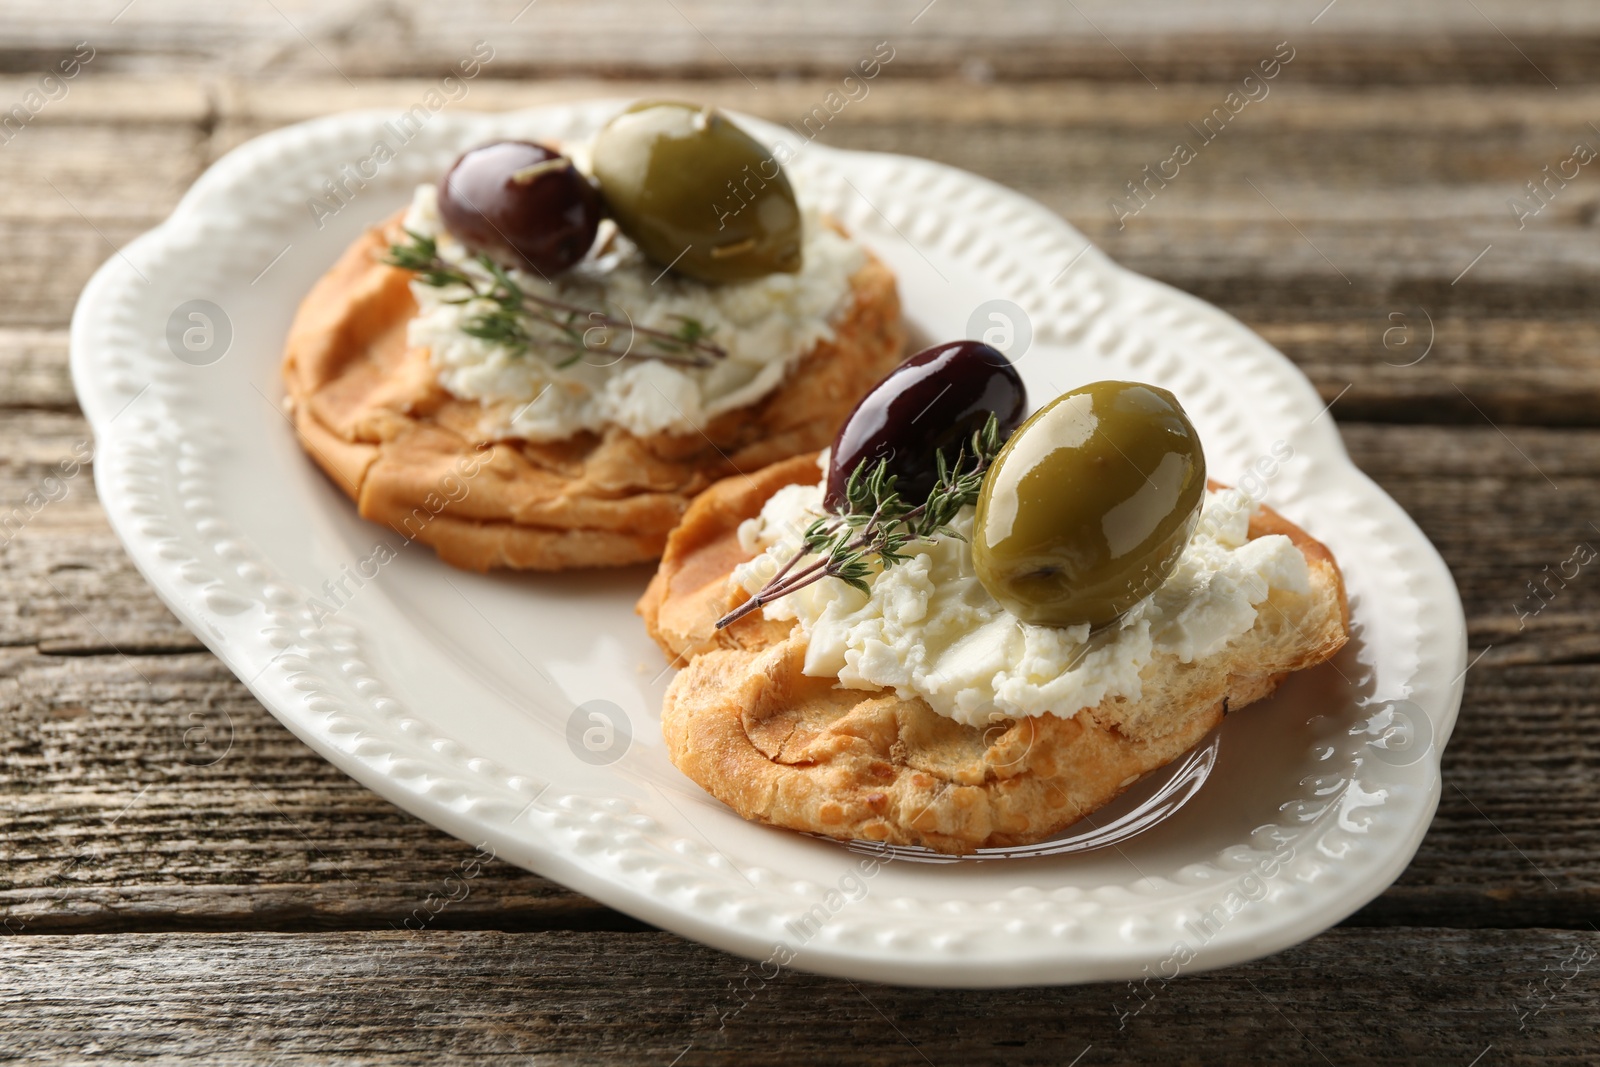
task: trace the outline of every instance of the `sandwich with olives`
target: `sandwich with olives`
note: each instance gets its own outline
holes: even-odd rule
[[[368,518],[433,546],[448,563],[478,571],[499,567],[550,570],[654,560],[695,495],[720,478],[824,447],[856,401],[902,358],[903,334],[894,276],[879,259],[808,202],[768,150],[720,111],[686,104],[646,102],[620,113],[591,140],[563,147],[508,140],[468,150],[437,183],[418,186],[409,208],[363,235],[305,297],[288,336],[283,369],[293,421],[302,446]]]
[[[1228,714],[1271,694],[1287,675],[1327,661],[1348,641],[1348,608],[1340,571],[1327,548],[1276,512],[1209,479],[1199,436],[1174,395],[1138,382],[1102,381],[1062,394],[1029,417],[1023,384],[1003,354],[967,340],[935,347],[906,360],[859,403],[827,453],[784,460],[746,478],[728,478],[701,495],[675,530],[639,609],[653,638],[681,669],[663,700],[663,729],[671,759],[684,773],[747,819],[827,836],[923,846],[951,854],[1042,841],[1104,805],[1147,774],[1192,748]]]

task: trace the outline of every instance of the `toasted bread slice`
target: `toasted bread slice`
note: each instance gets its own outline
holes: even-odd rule
[[[833,340],[819,343],[799,361],[779,388],[754,405],[718,416],[700,433],[637,436],[617,426],[548,444],[516,440],[481,441],[482,406],[450,395],[439,383],[426,350],[407,346],[407,324],[417,311],[409,286],[413,275],[380,260],[393,240],[402,236],[398,215],[356,241],[304,299],[289,334],[282,368],[300,442],[339,487],[357,503],[359,514],[433,546],[446,562],[478,572],[500,567],[545,570],[628,564],[656,558],[693,497],[717,479],[825,446],[858,399],[901,360],[904,336],[894,275],[872,255],[852,278],[853,302],[835,324]]]
[[[954,854],[1041,841],[1106,804],[1141,777],[1189,750],[1229,712],[1271,694],[1286,675],[1330,659],[1348,639],[1348,607],[1339,569],[1325,546],[1268,508],[1252,515],[1249,537],[1284,533],[1300,549],[1310,567],[1310,595],[1275,590],[1259,608],[1255,626],[1215,655],[1186,664],[1159,652],[1140,674],[1144,694],[1137,702],[1112,697],[1067,719],[1052,715],[1001,722],[981,730],[938,715],[921,699],[904,700],[890,691],[839,688],[835,680],[802,674],[807,639],[797,623],[770,621],[757,612],[718,632],[714,621],[748,595],[727,580],[732,568],[749,557],[738,545],[736,528],[782,486],[818,480],[814,457],[797,457],[751,475],[726,479],[699,496],[669,539],[661,566],[638,607],[651,635],[670,657],[688,663],[670,685],[663,704],[663,730],[670,756],[679,769],[746,819],[841,838],[919,845]]]

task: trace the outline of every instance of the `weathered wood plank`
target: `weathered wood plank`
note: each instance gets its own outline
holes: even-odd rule
[[[1600,763],[1593,741],[1600,724],[1593,695],[1600,690],[1600,670],[1592,641],[1585,652],[1588,665],[1497,668],[1488,655],[1469,672],[1467,697],[1444,761],[1445,786],[1440,808],[1418,857],[1393,887],[1352,919],[1359,924],[1438,922],[1464,926],[1512,926],[1550,924],[1586,929],[1600,907],[1600,880],[1590,868],[1600,827],[1600,809],[1593,786]]]
[[[1167,184],[1154,183],[1143,190],[1151,203],[1139,221],[1173,212],[1216,219],[1265,217],[1275,212],[1241,180],[1251,176],[1282,194],[1299,216],[1355,220],[1480,217],[1516,223],[1505,201],[1571,154],[1573,140],[1596,137],[1586,118],[1600,106],[1600,93],[1578,90],[1554,100],[1532,91],[1413,88],[1352,90],[1295,84],[1287,68],[1274,88],[1207,143],[1193,128],[1234,87],[1228,82],[1176,85],[1159,95],[1079,81],[976,87],[937,81],[879,79],[865,96],[828,121],[819,138],[848,147],[880,147],[936,158],[990,174],[1024,190],[1046,189],[1072,214],[1110,214],[1105,203],[1114,194],[1129,200],[1126,183],[1169,155],[1179,137],[1197,145],[1197,158]],[[408,107],[436,84],[426,80],[377,80],[348,85],[334,78],[280,84],[217,82],[215,111],[197,115],[183,109],[138,136],[157,138],[166,130],[218,123],[214,150],[286,123],[355,107]],[[707,82],[495,82],[479,78],[451,108],[458,110],[499,110],[599,97],[621,98],[683,93],[798,126],[837,84],[824,80],[765,82],[754,88],[736,79]],[[142,79],[114,78],[103,82],[108,97],[103,112],[67,99],[41,112],[11,146],[13,159],[41,153],[31,164],[71,169],[69,153],[95,155],[103,139],[127,136],[127,125],[113,105],[146,90]],[[1556,202],[1528,223],[1545,228],[1561,212],[1590,222],[1588,173],[1575,166],[1579,176],[1545,190]],[[152,143],[142,157],[158,165],[183,154]],[[122,179],[141,183],[168,172],[145,166]],[[1333,200],[1329,191],[1358,189],[1381,195]],[[122,161],[100,150],[96,171]]]
[[[0,407],[53,411],[76,411],[78,406],[70,375],[67,356],[67,336],[65,330],[29,329],[0,329]]]
[[[127,654],[195,650],[203,647],[168,611],[138,573],[110,529],[93,490],[92,466],[93,442],[83,418],[75,412],[40,410],[6,410],[0,405],[0,584],[7,592],[0,600],[0,646],[31,646],[58,653],[120,651]]]
[[[106,529],[85,471],[0,551],[0,644],[10,645],[0,677],[0,706],[8,739],[0,782],[12,826],[0,839],[16,857],[0,907],[42,929],[153,929],[251,924],[276,929],[387,923],[414,894],[418,873],[450,868],[460,847],[355,786],[293,739],[208,655],[149,655],[195,651],[200,647],[144,584]],[[1600,542],[1600,445],[1593,431],[1346,425],[1343,432],[1354,457],[1411,511],[1451,564],[1468,607],[1474,652],[1488,650],[1469,675],[1466,707],[1446,763],[1448,786],[1434,828],[1402,883],[1359,917],[1364,922],[1583,925],[1600,894],[1595,750],[1600,648],[1591,624],[1600,599],[1592,567],[1536,596],[1528,590],[1584,543]],[[0,499],[16,503],[83,439],[81,418],[62,412],[0,412]],[[504,884],[488,879],[446,923],[503,925],[508,922],[614,922],[507,870]],[[224,760],[199,768],[211,751],[189,751],[226,726],[240,738]],[[122,824],[107,828],[107,819],[131,804]],[[92,843],[96,863],[73,862]],[[317,850],[340,850],[336,869]]]
[[[886,80],[821,134],[832,145],[900,150],[971,168],[1037,197],[1083,228],[1121,262],[1214,300],[1282,343],[1330,398],[1355,384],[1341,403],[1351,418],[1469,422],[1475,416],[1458,386],[1498,422],[1600,423],[1600,365],[1592,357],[1600,323],[1590,298],[1600,266],[1592,237],[1596,196],[1586,172],[1519,231],[1506,202],[1588,128],[1580,116],[1600,112],[1600,93],[1577,91],[1552,102],[1538,94],[1470,90],[1350,90],[1287,83],[1281,83],[1132,218],[1116,221],[1109,202],[1223,93],[1227,85],[1177,86],[1159,94],[1081,84],[971,86]],[[427,82],[323,82],[283,86],[219,82],[214,110],[167,109],[173,120],[134,127],[63,99],[0,156],[0,204],[0,324],[36,331],[63,324],[87,275],[136,233],[160,220],[205,162],[239,140],[289,121],[351,106],[400,106],[419,98]],[[683,83],[513,83],[479,80],[461,106],[499,109],[603,94],[684,94]],[[693,87],[693,93],[792,123],[827,92],[827,82],[765,83],[758,89],[722,80]],[[1426,361],[1408,366],[1420,347],[1393,347],[1397,335],[1419,344],[1428,332],[1436,344]],[[131,135],[154,164],[129,169],[121,152]],[[143,82],[123,77],[117,99],[137,98]],[[169,82],[157,82],[157,99],[175,98]],[[1395,335],[1391,315],[1402,315],[1409,329]]]
[[[1507,203],[1549,163],[1558,163],[1576,136],[1600,142],[1580,116],[1600,112],[1600,93],[1576,91],[1548,101],[1538,93],[1436,88],[1365,91],[1290,84],[1286,73],[1271,96],[1255,105],[1133,216],[1118,221],[1109,205],[1134,177],[1224,93],[1226,84],[1174,86],[1159,94],[1079,82],[985,87],[886,80],[822,132],[829,144],[908,152],[968,167],[1037,197],[1076,223],[1123,263],[1215,301],[1282,343],[1330,399],[1354,383],[1341,411],[1365,419],[1472,421],[1474,402],[1498,422],[1600,424],[1600,365],[1592,357],[1600,323],[1590,299],[1600,268],[1592,236],[1598,194],[1587,171],[1563,187],[1549,186],[1550,203],[1520,229]],[[90,272],[138,232],[160,220],[203,164],[239,140],[286,122],[349,106],[403,106],[424,91],[427,81],[364,82],[353,88],[335,80],[270,87],[234,81],[218,83],[210,111],[173,106],[172,121],[127,127],[112,107],[100,117],[69,95],[0,153],[0,264],[0,328],[59,329]],[[764,83],[757,92],[742,83],[519,83],[478,80],[461,106],[503,108],[598,95],[693,95],[734,104],[778,121],[800,119],[826,90],[827,82]],[[1435,338],[1427,360],[1407,366],[1421,348],[1393,348],[1392,315],[1405,315],[1402,336]],[[139,96],[139,81],[122,77],[116,101]],[[130,143],[144,165],[125,165]]]
[[[1506,293],[1475,289],[1481,307],[1453,293],[1424,312],[1428,295],[1416,287],[1397,287],[1390,294],[1370,293],[1337,305],[1327,301],[1336,294],[1325,278],[1234,279],[1225,283],[1196,275],[1180,278],[1170,275],[1163,280],[1184,284],[1240,317],[1294,360],[1329,400],[1353,386],[1339,401],[1338,413],[1346,418],[1391,422],[1481,423],[1484,414],[1501,424],[1600,426],[1600,312],[1569,306],[1586,299],[1578,290],[1552,293],[1559,281],[1536,293],[1519,286],[1524,302],[1508,310],[1513,317],[1473,318],[1473,311],[1495,314],[1486,304],[1507,305]],[[20,263],[16,274],[35,287],[35,300],[0,296],[0,322],[43,323],[0,328],[0,407],[69,410],[77,405],[67,372],[65,331],[46,327],[63,323],[77,295],[63,281],[22,274]],[[82,233],[68,236],[80,285],[113,249],[80,223]],[[0,255],[0,277],[8,272],[5,257]],[[1557,305],[1541,313],[1538,301]],[[48,287],[42,301],[37,287]]]
[[[41,86],[42,74],[56,63],[43,57],[37,72],[0,75],[0,142],[8,149],[26,144],[32,130],[63,123],[95,124],[115,121],[124,128],[154,125],[186,124],[205,125],[215,105],[213,87],[201,79],[172,77],[168,72],[152,71],[132,76],[109,74],[91,60],[74,78]],[[20,103],[26,109],[27,121],[11,109]],[[63,55],[75,54],[71,47],[62,50]]]
[[[1166,149],[1165,137],[1206,116],[1236,85],[1231,78],[1175,83],[1160,91],[1072,76],[1070,70],[1045,82],[975,84],[963,79],[895,77],[894,60],[831,120],[841,129],[861,122],[1122,131],[1135,138],[1163,135],[1153,146]],[[1519,87],[1414,85],[1355,88],[1307,83],[1295,78],[1297,58],[1266,86],[1266,98],[1249,103],[1222,143],[1244,128],[1290,133],[1368,134],[1413,163],[1427,154],[1429,145],[1398,145],[1393,134],[1489,133],[1535,139],[1547,128],[1581,134],[1595,110],[1600,89],[1577,85],[1559,94]],[[763,78],[752,84],[731,73],[696,80],[570,78],[492,79],[487,66],[480,77],[467,81],[448,107],[457,110],[509,110],[596,99],[652,98],[691,90],[695,100],[756,114],[776,122],[800,121],[840,85],[835,77]],[[213,119],[276,126],[342,110],[369,107],[408,107],[438,85],[437,78],[364,78],[352,84],[324,73],[282,82],[231,77],[207,83]],[[39,123],[105,121],[96,108],[114,109],[115,100],[67,106],[75,95],[39,115]],[[155,86],[159,98],[176,97],[191,81],[110,74],[97,83],[106,89]],[[156,113],[174,121],[199,120],[189,109],[176,107]],[[26,79],[0,79],[0,95],[10,85],[25,89]],[[1465,153],[1462,160],[1481,169],[1484,157]],[[1568,148],[1561,139],[1548,147]]]
[[[1579,923],[1594,910],[1593,673],[1600,649],[1591,625],[1600,591],[1584,571],[1544,607],[1528,587],[1566,559],[1600,513],[1592,436],[1512,426],[1513,422],[1600,421],[1590,257],[1593,193],[1583,177],[1519,234],[1503,202],[1600,102],[1598,93],[1421,88],[1362,91],[1291,85],[1287,80],[1121,231],[1102,199],[1226,84],[1147,88],[1069,83],[988,86],[885,80],[823,137],[842,146],[897,148],[986,172],[1063,210],[1125,262],[1210,297],[1243,317],[1300,362],[1344,417],[1462,422],[1450,431],[1345,424],[1352,452],[1414,513],[1456,571],[1471,616],[1475,666],[1439,819],[1412,870],[1358,922]],[[30,814],[30,831],[5,843],[34,850],[1,901],[12,915],[50,895],[34,929],[381,926],[426,882],[354,895],[287,824],[270,829],[285,783],[311,782],[295,820],[339,843],[378,809],[397,842],[370,865],[371,881],[394,882],[393,871],[448,867],[458,846],[357,789],[287,737],[209,657],[180,655],[200,648],[140,580],[106,528],[84,473],[0,550],[0,644],[13,646],[6,711],[68,731],[47,744],[32,726],[20,732],[53,754],[80,749],[70,780],[93,781],[71,813]],[[0,248],[0,478],[0,514],[15,508],[84,437],[65,373],[65,318],[86,274],[124,240],[161,217],[203,163],[238,138],[329,109],[409,103],[428,82],[288,82],[264,86],[225,80],[187,96],[168,78],[145,118],[130,115],[143,81],[107,76],[92,94],[84,79],[1,154]],[[153,757],[129,741],[115,758],[91,742],[98,729],[133,737],[165,710],[189,731],[221,707],[298,753],[292,771],[256,768],[208,781],[249,840],[214,854],[148,845],[190,836],[174,804],[158,804],[137,853],[106,844],[105,819],[171,787],[172,747]],[[829,83],[573,84],[478,81],[469,106],[502,108],[599,95],[699,95],[783,121],[805,112]],[[509,871],[440,924],[611,924],[620,918]],[[1416,306],[1432,314],[1435,346],[1421,363],[1382,343],[1391,310],[1415,317]],[[53,828],[107,850],[92,881],[74,843],[48,836]],[[1482,237],[1498,246],[1464,280],[1450,284]],[[1525,752],[1539,772],[1506,773],[1503,752]],[[119,150],[130,135],[149,165],[129,168]],[[1272,204],[1250,192],[1243,178],[1274,182]],[[0,785],[13,800],[27,799],[26,777]],[[1325,253],[1358,282],[1346,288],[1321,256]],[[270,802],[250,792],[259,772],[274,791]],[[235,852],[261,867],[242,874]]]
[[[47,114],[0,149],[0,219],[70,231],[81,229],[93,234],[90,224],[148,228],[160,222],[203,168],[200,150],[206,137],[198,124],[126,124],[112,115],[102,116],[96,124],[72,124],[44,121]]]
[[[1411,427],[1346,424],[1341,427],[1350,455],[1416,519],[1450,565],[1473,625],[1491,633],[1516,630],[1520,612],[1543,619],[1542,603],[1552,616],[1592,616],[1600,604],[1600,568],[1578,564],[1565,568],[1570,577],[1564,584],[1556,579],[1536,597],[1527,586],[1555,574],[1580,543],[1600,543],[1600,445],[1591,431],[1516,427],[1497,429],[1479,414],[1477,427]],[[1338,416],[1343,401],[1332,408]]]
[[[983,80],[1076,76],[1151,85],[1235,75],[1286,38],[1303,50],[1305,76],[1352,85],[1414,81],[1478,81],[1566,87],[1594,79],[1598,20],[1583,4],[1534,5],[1498,0],[1463,6],[1441,0],[1395,5],[1376,0],[1345,0],[1333,10],[1245,1],[1195,6],[1176,2],[1133,6],[1088,1],[1065,6],[1045,0],[1007,0],[976,7],[919,0],[830,0],[795,9],[751,8],[731,0],[686,0],[667,6],[641,0],[575,3],[480,0],[441,7],[416,3],[330,5],[298,0],[236,10],[182,2],[108,0],[74,6],[69,13],[11,0],[0,11],[8,30],[0,70],[44,70],[86,39],[98,50],[91,71],[161,68],[195,74],[244,71],[257,76],[432,74],[448,68],[479,39],[493,43],[495,77],[652,74],[685,77],[843,72],[882,39],[893,43],[901,69],[925,76],[963,71]]]
[[[1473,403],[1505,422],[1551,425],[1593,425],[1600,417],[1600,359],[1600,317],[1569,319],[1428,318],[1398,300],[1393,309],[1378,308],[1361,318],[1287,321],[1259,320],[1248,324],[1284,352],[1331,398],[1353,384],[1340,401],[1339,413],[1383,421],[1426,421],[1483,422]],[[78,406],[67,365],[66,331],[24,328],[0,331],[0,408],[72,411]],[[1413,361],[1426,360],[1445,371],[1424,375]],[[1271,309],[1252,307],[1251,312],[1271,313]]]
[[[1594,557],[1578,547],[1600,545],[1600,453],[1584,433],[1540,429],[1483,430],[1345,425],[1342,430],[1353,457],[1417,518],[1450,565],[1467,605],[1472,656],[1483,656],[1468,672],[1466,700],[1445,761],[1445,794],[1422,853],[1396,886],[1357,917],[1362,922],[1414,921],[1419,915],[1448,913],[1458,922],[1503,925],[1551,921],[1557,913],[1587,924],[1600,900],[1600,884],[1578,870],[1597,846],[1589,842],[1570,849],[1556,839],[1575,829],[1579,838],[1600,829],[1600,808],[1592,786],[1600,758],[1593,742],[1599,724],[1600,648],[1593,622],[1600,607],[1600,583],[1594,566],[1562,566],[1567,561]]]
[[[12,649],[0,697],[15,750],[7,755],[14,830],[4,838],[19,860],[0,904],[45,929],[138,929],[255,923],[275,929],[384,923],[413,892],[408,872],[448,869],[457,846],[356,787],[288,736],[209,656],[118,656],[105,645],[143,639],[150,649],[196,647],[127,565],[105,532],[91,539],[65,525],[47,533],[26,531],[3,554],[10,587],[40,591],[15,600],[7,642],[96,655],[57,656]],[[1469,675],[1466,705],[1446,763],[1448,786],[1434,827],[1402,883],[1359,917],[1358,922],[1420,921],[1504,925],[1527,922],[1583,925],[1600,895],[1595,779],[1600,649],[1590,627],[1600,590],[1586,569],[1544,607],[1525,588],[1584,541],[1600,540],[1588,525],[1600,495],[1600,451],[1591,432],[1515,430],[1518,451],[1493,429],[1449,430],[1346,425],[1351,451],[1416,515],[1453,567],[1472,614],[1474,652],[1488,650]],[[545,922],[517,875],[506,871],[506,883],[486,881],[448,923]],[[224,761],[197,768],[210,753],[187,749],[226,727],[241,738]],[[361,886],[389,887],[400,873],[403,889],[356,890],[306,846],[303,832]],[[56,452],[37,422],[28,436],[47,461]],[[196,790],[212,813],[196,827],[187,795]],[[93,867],[72,863],[88,841],[100,850]],[[568,899],[540,906],[570,917],[580,909]],[[81,571],[49,570],[60,557],[78,560]],[[124,825],[107,829],[106,819],[131,803]],[[1530,461],[1558,482],[1554,489],[1533,472]],[[293,810],[293,824],[279,819],[274,807]],[[59,595],[39,580],[40,571],[63,590]]]
[[[448,928],[455,926],[634,928],[638,925],[564,888],[500,862],[486,861],[462,898],[439,904],[459,891],[441,886],[475,850],[416,821],[323,762],[268,715],[233,676],[210,654],[55,657],[19,649],[0,649],[0,715],[12,729],[0,742],[0,808],[5,809],[4,868],[0,875],[0,920],[11,933],[87,929],[181,929]]]
[[[50,223],[0,217],[0,289],[0,327],[61,329],[68,324],[79,293],[100,264],[126,246],[131,240],[160,220],[139,221],[86,220],[75,215]]]
[[[7,813],[0,844],[9,859],[0,884],[0,914],[17,931],[103,930],[385,928],[409,915],[471,851],[354,784],[287,733],[209,654],[60,657],[0,649],[1,805]],[[1467,700],[1446,760],[1446,790],[1431,832],[1399,885],[1357,917],[1356,922],[1508,926],[1532,923],[1585,928],[1600,898],[1600,813],[1594,785],[1600,713],[1593,702],[1600,666],[1497,666],[1487,656],[1470,673]],[[496,864],[430,926],[507,928],[616,924],[623,920],[535,877]]]
[[[801,120],[880,39],[896,57],[820,138],[831,145],[909,152],[983,173],[1056,209],[1125,264],[1219,303],[1284,349],[1332,401],[1354,457],[1412,512],[1454,569],[1469,611],[1473,665],[1436,823],[1400,882],[1344,927],[1272,960],[1172,984],[952,994],[853,986],[791,973],[763,983],[743,963],[653,931],[541,879],[494,862],[419,935],[397,932],[472,852],[350,782],[284,731],[163,607],[115,544],[84,472],[0,544],[0,914],[17,937],[0,938],[0,1060],[30,1062],[96,1058],[223,1062],[753,1062],[1356,1062],[1589,1062],[1595,1054],[1594,919],[1600,898],[1600,721],[1600,589],[1591,566],[1552,580],[1578,544],[1600,541],[1600,314],[1594,307],[1600,190],[1588,166],[1521,227],[1508,202],[1581,141],[1600,146],[1600,8],[1578,2],[1341,0],[1335,5],[1017,0],[975,6],[910,0],[825,0],[788,10],[721,0],[465,0],[445,6],[300,0],[231,8],[182,0],[96,0],[64,7],[0,0],[0,114],[29,98],[45,68],[89,39],[96,57],[18,133],[0,134],[0,527],[84,437],[65,369],[66,318],[91,270],[166,213],[203,166],[248,136],[334,110],[411,104],[479,39],[496,50],[458,107],[496,109],[608,95],[706,98],[781,122]],[[1121,221],[1110,205],[1282,39],[1296,47],[1294,63],[1191,165]],[[1405,929],[1410,925],[1570,927],[1573,932]],[[378,932],[207,937],[197,930]]]
[[[1292,359],[1330,400],[1340,394],[1338,411],[1353,418],[1389,422],[1449,422],[1486,427],[1485,416],[1506,424],[1593,426],[1600,418],[1600,319],[1471,317],[1467,314],[1432,317],[1428,311],[1397,293],[1386,305],[1378,304],[1365,314],[1344,319],[1278,321],[1258,319],[1247,323]],[[1276,309],[1255,305],[1237,310],[1250,314],[1273,315]]]
[[[546,1062],[700,1064],[767,1061],[854,1064],[1141,1062],[1370,1064],[1406,1061],[1467,1064],[1493,1050],[1494,1062],[1591,1063],[1600,1009],[1593,962],[1600,936],[1591,931],[1338,930],[1263,961],[1175,980],[993,991],[920,990],[828,979],[744,962],[661,933],[482,933],[36,937],[0,939],[0,1017],[11,1062],[40,1063],[84,1056],[183,1063],[410,1063]]]
[[[1599,544],[1600,442],[1594,431],[1492,426],[1484,414],[1473,411],[1477,426],[1438,428],[1344,424],[1345,439],[1353,455],[1418,521],[1453,569],[1476,634],[1522,641],[1520,656],[1538,661],[1570,659],[1580,620],[1600,607],[1600,581],[1592,580],[1594,567],[1579,567],[1571,581],[1558,581],[1561,565],[1582,542]],[[0,601],[0,645],[40,645],[60,652],[108,650],[101,631],[119,647],[189,649],[197,646],[146,587],[116,545],[95,502],[87,470],[64,483],[65,494],[33,511],[26,502],[88,439],[81,417],[66,413],[0,410],[0,517],[11,517],[12,538],[0,548],[0,577],[19,593]],[[1539,652],[1545,639],[1561,642],[1561,651]],[[1334,417],[1343,417],[1348,396],[1334,405]],[[1554,572],[1552,584],[1529,588]]]

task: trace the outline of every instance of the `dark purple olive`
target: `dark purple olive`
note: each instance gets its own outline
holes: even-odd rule
[[[440,185],[437,204],[445,226],[471,251],[482,253],[504,266],[516,266],[545,275],[561,272],[582,259],[592,244],[604,209],[600,194],[567,158],[539,144],[506,140],[470,150],[457,159]]]
[[[838,433],[832,449],[824,505],[832,511],[844,504],[847,479],[863,460],[886,460],[901,497],[917,505],[925,500],[936,479],[935,452],[942,449],[951,461],[992,413],[997,417],[1002,441],[1022,422],[1027,410],[1026,390],[1016,369],[999,350],[977,341],[964,340],[935,345],[914,355],[898,366],[858,403]]]

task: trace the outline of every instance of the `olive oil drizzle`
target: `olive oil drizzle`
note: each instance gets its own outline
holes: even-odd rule
[[[953,462],[947,461],[942,450],[934,451],[937,479],[926,500],[915,505],[901,497],[895,486],[897,477],[888,473],[887,461],[863,459],[849,476],[843,508],[813,521],[803,535],[801,546],[761,589],[715,623],[719,630],[773,601],[829,576],[838,579],[865,594],[870,594],[869,576],[911,558],[902,551],[912,542],[962,536],[949,527],[962,508],[976,503],[987,471],[1002,446],[998,420],[992,413],[982,429],[974,433],[969,446],[962,446]],[[794,567],[810,554],[822,557],[796,571]]]
[[[641,337],[647,347],[636,351],[631,343],[622,355],[703,369],[727,354],[723,348],[705,339],[710,333],[699,320],[681,315],[679,330],[670,332],[639,326],[599,311],[526,292],[504,269],[484,254],[475,255],[474,260],[490,277],[485,284],[439,256],[436,239],[405,230],[410,242],[392,244],[383,262],[415,273],[423,283],[436,288],[463,287],[472,295],[451,302],[462,303],[476,299],[489,301],[493,306],[462,325],[462,333],[524,354],[546,342],[529,331],[530,320],[551,327],[559,334],[559,342],[574,349],[570,355],[556,365],[560,368],[571,366],[592,352],[616,353],[611,345],[611,331],[624,331]],[[591,336],[598,333],[601,343],[592,343]]]

